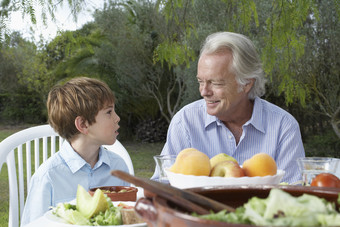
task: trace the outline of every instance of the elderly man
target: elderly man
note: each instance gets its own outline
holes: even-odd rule
[[[273,157],[279,169],[285,170],[284,182],[292,183],[300,180],[301,176],[296,160],[300,157],[304,158],[305,154],[298,123],[292,115],[279,107],[260,98],[265,92],[265,79],[260,60],[252,41],[243,35],[229,32],[219,32],[208,36],[201,50],[197,70],[197,77],[200,93],[203,99],[194,102],[182,108],[173,118],[168,129],[167,140],[161,154],[177,154],[183,149],[191,147],[203,152],[211,158],[219,153],[225,153],[235,158],[241,164],[255,154],[262,152],[266,153]],[[156,171],[152,179],[157,179],[158,175]]]

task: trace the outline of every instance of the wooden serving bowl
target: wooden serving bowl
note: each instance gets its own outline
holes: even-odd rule
[[[89,192],[93,197],[94,192],[98,189],[101,189],[111,200],[112,201],[136,201],[138,189],[136,187],[120,186],[105,186],[101,187],[91,188],[89,191]],[[126,190],[125,192],[121,192],[121,190]]]
[[[329,188],[313,187],[299,186],[277,185],[232,185],[230,186],[226,186],[206,187],[186,189],[192,191],[236,208],[247,202],[250,198],[255,196],[260,198],[264,198],[268,197],[269,193],[272,188],[279,188],[289,193],[294,196],[300,196],[305,193],[312,194],[331,202],[336,203],[339,210],[339,206],[336,202],[340,192],[340,188]],[[234,224],[216,221],[202,219],[190,215],[189,212],[175,204],[165,199],[151,193],[146,192],[145,195],[149,198],[142,198],[138,200],[135,206],[136,212],[147,222],[149,227],[163,226],[172,227],[182,226],[185,227],[203,227],[207,226],[240,227],[249,227],[252,225],[238,224]]]

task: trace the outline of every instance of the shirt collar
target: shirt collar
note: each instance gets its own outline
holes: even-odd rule
[[[258,130],[262,132],[265,132],[263,124],[263,108],[262,103],[259,97],[256,97],[254,101],[254,105],[251,119],[244,124],[247,125],[251,124]],[[206,106],[204,104],[204,110],[206,114],[205,121],[205,128],[206,128],[211,124],[215,122],[216,122],[217,125],[221,125],[224,123],[215,116],[209,115],[206,110]]]
[[[74,150],[70,144],[67,140],[65,140],[60,151],[59,150],[61,156],[65,162],[72,172],[73,173],[77,172],[79,170],[85,166],[88,166],[90,169],[90,165],[77,153]],[[105,152],[103,147],[101,145],[99,152],[99,158],[93,169],[94,170],[98,168],[104,163],[110,166],[110,161],[107,152]]]
[[[254,105],[251,119],[247,122],[244,124],[247,125],[252,124],[256,129],[264,133],[265,132],[263,120],[263,106],[260,98],[258,97],[256,97],[254,101]]]

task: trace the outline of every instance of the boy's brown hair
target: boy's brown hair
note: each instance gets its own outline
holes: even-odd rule
[[[62,85],[57,85],[50,90],[47,101],[48,119],[49,123],[60,136],[68,140],[72,139],[79,132],[75,126],[75,120],[77,116],[81,116],[86,121],[90,124],[95,123],[95,118],[99,111],[107,105],[116,103],[114,94],[107,84],[97,79],[84,77],[77,77],[79,78],[74,78]]]

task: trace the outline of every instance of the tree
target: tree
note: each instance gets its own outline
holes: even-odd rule
[[[37,0],[29,0],[31,1],[25,0],[18,1],[12,0],[2,0],[0,6],[0,44],[1,44],[4,36],[8,35],[8,29],[7,31],[6,21],[11,13],[17,11],[22,12],[22,17],[27,17],[27,15],[32,23],[36,25],[37,17],[40,16],[45,25],[49,16],[54,22],[55,18],[55,13],[58,7],[63,7],[64,4],[67,4],[70,9],[74,19],[76,22],[78,13],[85,9],[86,4],[86,0],[51,0],[47,1]],[[41,9],[41,15],[37,15],[36,14],[36,8],[39,6]]]
[[[99,25],[104,31],[108,40],[99,51],[97,56],[101,59],[101,64],[107,66],[111,71],[112,79],[116,78],[117,85],[124,89],[118,89],[122,93],[122,97],[128,98],[123,102],[128,104],[136,110],[135,115],[143,119],[151,117],[155,118],[159,113],[169,122],[174,112],[172,108],[179,108],[176,104],[176,100],[172,100],[175,86],[177,82],[174,78],[174,71],[166,65],[154,62],[154,50],[159,44],[159,36],[164,34],[165,21],[157,9],[157,6],[151,1],[125,1],[123,2],[113,3],[104,11],[97,16],[96,20]],[[130,98],[135,96],[138,101]],[[140,99],[149,104],[143,104]]]
[[[14,122],[16,123],[24,121],[27,123],[38,123],[45,122],[46,116],[45,117],[43,97],[40,95],[39,90],[30,90],[21,79],[20,74],[27,68],[27,64],[32,70],[35,66],[31,64],[33,59],[35,59],[37,51],[35,44],[34,44],[23,39],[19,33],[16,32],[7,37],[5,44],[2,47],[0,56],[3,60],[0,64],[0,79],[1,83],[0,88],[0,118],[9,122]]]
[[[330,1],[317,1],[317,6],[319,17],[318,21],[313,15],[310,15],[308,23],[305,23],[306,45],[304,58],[303,58],[298,62],[299,67],[295,67],[299,80],[306,85],[310,95],[308,101],[314,105],[314,113],[323,115],[329,119],[332,127],[337,136],[340,138],[340,75],[339,71],[340,67],[340,61],[339,57],[340,53],[339,47],[340,43],[340,21],[339,12],[336,11],[337,7],[336,2]]]

